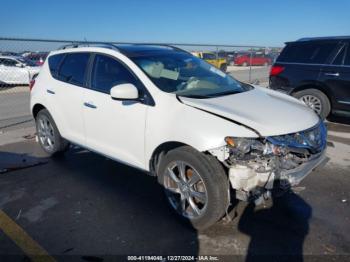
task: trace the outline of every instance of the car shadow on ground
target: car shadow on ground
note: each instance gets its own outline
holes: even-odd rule
[[[6,185],[6,189],[1,191],[1,195],[14,200],[3,204],[1,208],[14,219],[21,209],[21,216],[16,220],[26,231],[34,239],[59,261],[74,260],[79,257],[83,261],[96,261],[101,258],[106,261],[116,259],[115,255],[125,256],[144,255],[198,255],[198,248],[197,232],[186,223],[180,222],[167,204],[163,190],[156,179],[138,170],[118,163],[82,149],[74,148],[61,157],[53,159],[44,165],[32,167],[2,174],[1,185]],[[38,162],[47,161],[44,157],[36,159]],[[17,194],[20,189],[21,197],[12,197]],[[48,208],[46,203],[51,203]]]
[[[309,221],[312,215],[312,209],[310,205],[306,203],[303,199],[296,194],[290,191],[282,196],[273,198],[268,207],[255,207],[254,203],[247,204],[239,219],[238,226],[238,230],[250,237],[250,241],[247,251],[246,261],[303,261],[303,243],[309,231]]]
[[[62,156],[48,161],[44,156],[36,158],[33,163],[46,163],[2,174],[1,182],[1,198],[10,200],[1,204],[0,208],[13,218],[40,244],[59,261],[75,260],[90,261],[113,260],[119,255],[125,256],[132,255],[199,255],[199,234],[185,222],[181,222],[167,203],[162,188],[155,179],[140,171],[79,148],[75,147]],[[218,230],[239,231],[249,236],[250,240],[245,261],[303,261],[303,242],[309,230],[309,220],[312,214],[312,209],[304,200],[295,193],[290,192],[281,197],[275,198],[267,208],[257,207],[248,203],[235,219],[231,230],[226,226]],[[209,236],[215,240],[219,224],[209,229]],[[0,253],[8,252],[7,245],[1,245]],[[3,155],[19,157],[12,153],[0,152]],[[241,260],[245,260],[244,255],[235,258]],[[9,240],[2,241],[0,236],[0,244]],[[201,253],[207,254],[204,249]]]

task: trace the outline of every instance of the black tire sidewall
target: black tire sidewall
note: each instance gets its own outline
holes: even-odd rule
[[[221,64],[220,70],[224,72],[228,71],[227,70],[227,64],[223,64],[222,66]]]

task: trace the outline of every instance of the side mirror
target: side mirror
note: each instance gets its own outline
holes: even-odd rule
[[[24,66],[22,63],[18,63],[14,66],[21,68],[25,67]]]
[[[138,89],[133,84],[127,83],[125,84],[120,84],[115,86],[111,88],[110,92],[110,96],[114,99],[119,100],[136,100],[139,98]]]

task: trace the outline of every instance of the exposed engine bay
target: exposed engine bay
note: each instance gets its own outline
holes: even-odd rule
[[[246,138],[226,137],[225,140],[227,145],[221,148],[209,151],[215,156],[228,168],[228,175],[231,186],[235,192],[235,197],[240,200],[249,201],[255,201],[257,205],[270,196],[271,190],[277,187],[282,190],[287,190],[292,186],[296,185],[319,165],[328,161],[325,155],[326,141],[326,129],[323,123],[321,122],[313,128],[301,132],[274,137],[258,138]]]

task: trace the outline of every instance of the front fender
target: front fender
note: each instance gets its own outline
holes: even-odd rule
[[[157,147],[163,143],[175,141],[179,143],[186,144],[201,152],[208,151],[225,145],[224,137],[228,136],[251,137],[257,137],[257,134],[245,127],[234,123],[228,120],[181,103],[173,95],[161,100],[156,107],[149,108],[147,115],[147,121],[145,133],[145,163],[148,163]],[[146,165],[145,169],[150,169]]]

